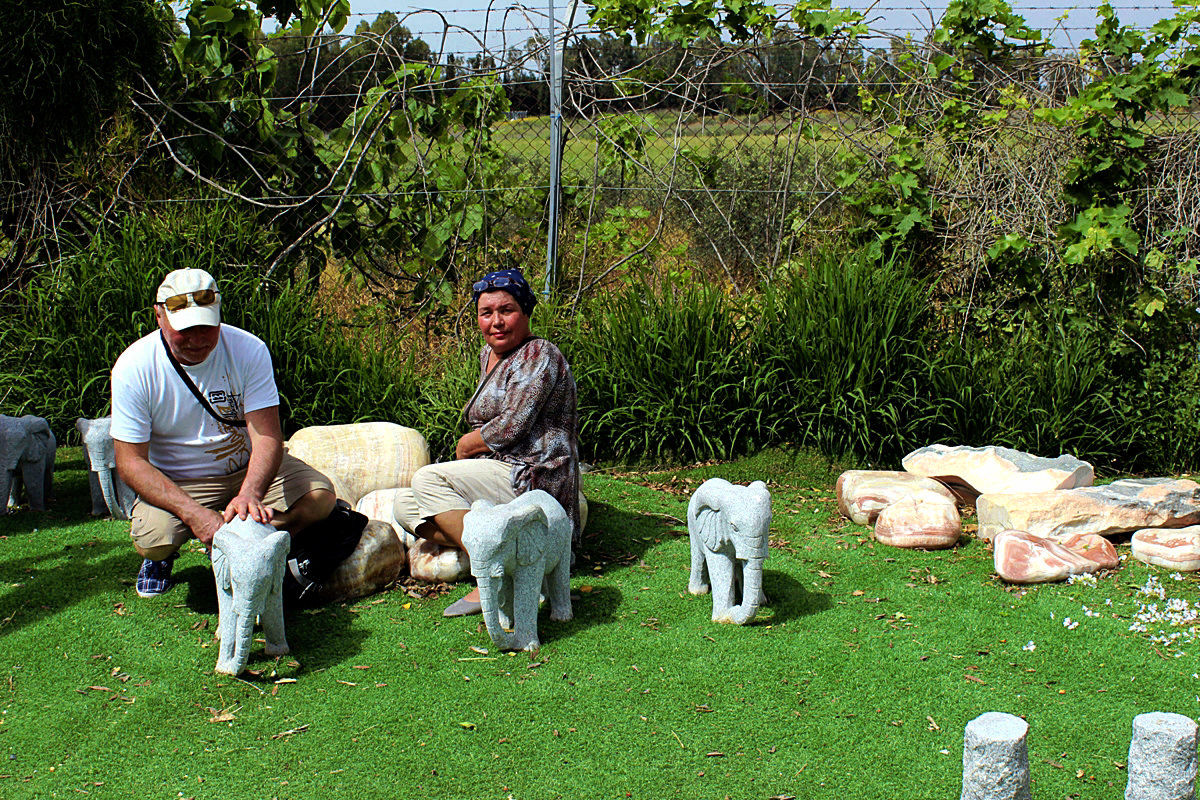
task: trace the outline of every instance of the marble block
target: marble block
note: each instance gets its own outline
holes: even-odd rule
[[[901,471],[847,470],[837,478],[836,489],[839,512],[859,525],[873,525],[880,512],[888,506],[921,490],[942,495],[951,502],[955,502],[951,491],[936,480]]]
[[[992,493],[980,495],[977,502],[979,537],[989,540],[1004,529],[1023,530],[1040,537],[1059,537],[1079,533],[1107,535],[1132,532],[1144,528],[1178,528],[1200,523],[1200,483],[1186,479],[1150,478],[1118,480],[1108,485],[1074,489],[1031,493]]]
[[[1047,458],[1004,447],[968,447],[936,444],[916,450],[904,457],[902,462],[905,470],[911,473],[939,480],[952,488],[963,487],[975,495],[999,492],[1036,492],[1090,486],[1095,478],[1092,465],[1068,455]]]

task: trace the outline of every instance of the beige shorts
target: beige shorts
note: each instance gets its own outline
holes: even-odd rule
[[[410,488],[397,490],[393,509],[395,518],[408,532],[413,533],[422,522],[437,514],[453,510],[469,510],[474,500],[485,499],[497,504],[509,502],[517,497],[512,488],[512,465],[492,458],[474,458],[427,465],[417,470],[412,479]]]
[[[143,551],[171,544],[177,549],[194,536],[191,529],[171,513],[137,498],[131,512],[131,535],[137,547]],[[264,504],[278,511],[285,511],[310,491],[321,489],[334,490],[328,478],[299,459],[285,453],[277,473],[264,498]],[[243,470],[220,477],[174,481],[180,488],[204,507],[221,513],[238,492],[247,473]]]

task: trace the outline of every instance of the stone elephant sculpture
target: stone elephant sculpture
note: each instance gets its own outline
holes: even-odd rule
[[[0,495],[5,505],[3,513],[8,513],[8,507],[19,505],[22,487],[32,510],[44,511],[51,494],[57,441],[46,419],[32,415],[13,417],[0,415]]]
[[[137,494],[122,480],[116,471],[115,452],[111,431],[111,416],[94,419],[77,418],[76,427],[82,438],[85,463],[89,471],[89,484],[92,501],[92,516],[111,516],[116,519],[128,521]]]
[[[218,597],[219,621],[217,634],[221,642],[215,672],[236,676],[246,668],[256,618],[261,619],[267,655],[275,656],[289,653],[284,629],[282,585],[290,543],[290,534],[249,518],[243,520],[236,517],[215,532],[212,547],[212,561]]]
[[[698,596],[712,591],[713,599],[712,621],[742,625],[753,619],[765,598],[762,592],[763,564],[768,555],[769,528],[771,521],[771,498],[764,482],[756,481],[747,486],[735,485],[718,477],[703,482],[690,499],[687,516],[691,551],[689,592]]]
[[[549,602],[553,622],[573,619],[570,594],[570,577],[572,525],[561,505],[547,492],[534,489],[505,504],[494,505],[485,500],[476,501],[464,519],[463,544],[470,556],[471,571],[477,580],[485,623],[492,641],[502,650],[536,650],[540,645],[536,628],[540,593],[544,591]]]

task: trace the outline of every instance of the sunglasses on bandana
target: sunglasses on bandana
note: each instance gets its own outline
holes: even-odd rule
[[[507,276],[502,275],[494,278],[479,281],[473,284],[472,288],[473,292],[482,293],[490,288],[499,289],[512,285],[516,285],[516,280]]]
[[[168,312],[174,313],[192,305],[202,307],[212,305],[216,300],[219,294],[211,288],[184,293],[167,298],[161,303]]]

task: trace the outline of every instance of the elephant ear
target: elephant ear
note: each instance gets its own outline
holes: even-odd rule
[[[721,512],[717,509],[709,507],[701,507],[696,514],[697,525],[701,539],[708,550],[715,551],[720,549],[731,540],[729,526],[722,517]]]
[[[221,589],[227,591],[231,589],[231,580],[230,569],[228,559],[224,552],[218,548],[214,547],[212,551],[212,564],[216,585]]]
[[[731,486],[728,482],[718,478],[714,478],[707,481],[699,487],[690,500],[688,510],[689,532],[698,534],[707,549],[716,551],[731,540],[730,531],[722,513],[722,505]]]
[[[548,538],[545,534],[549,523],[545,511],[537,505],[531,505],[514,513],[516,540],[516,553],[517,563],[522,566],[529,566],[539,561],[546,551]]]

